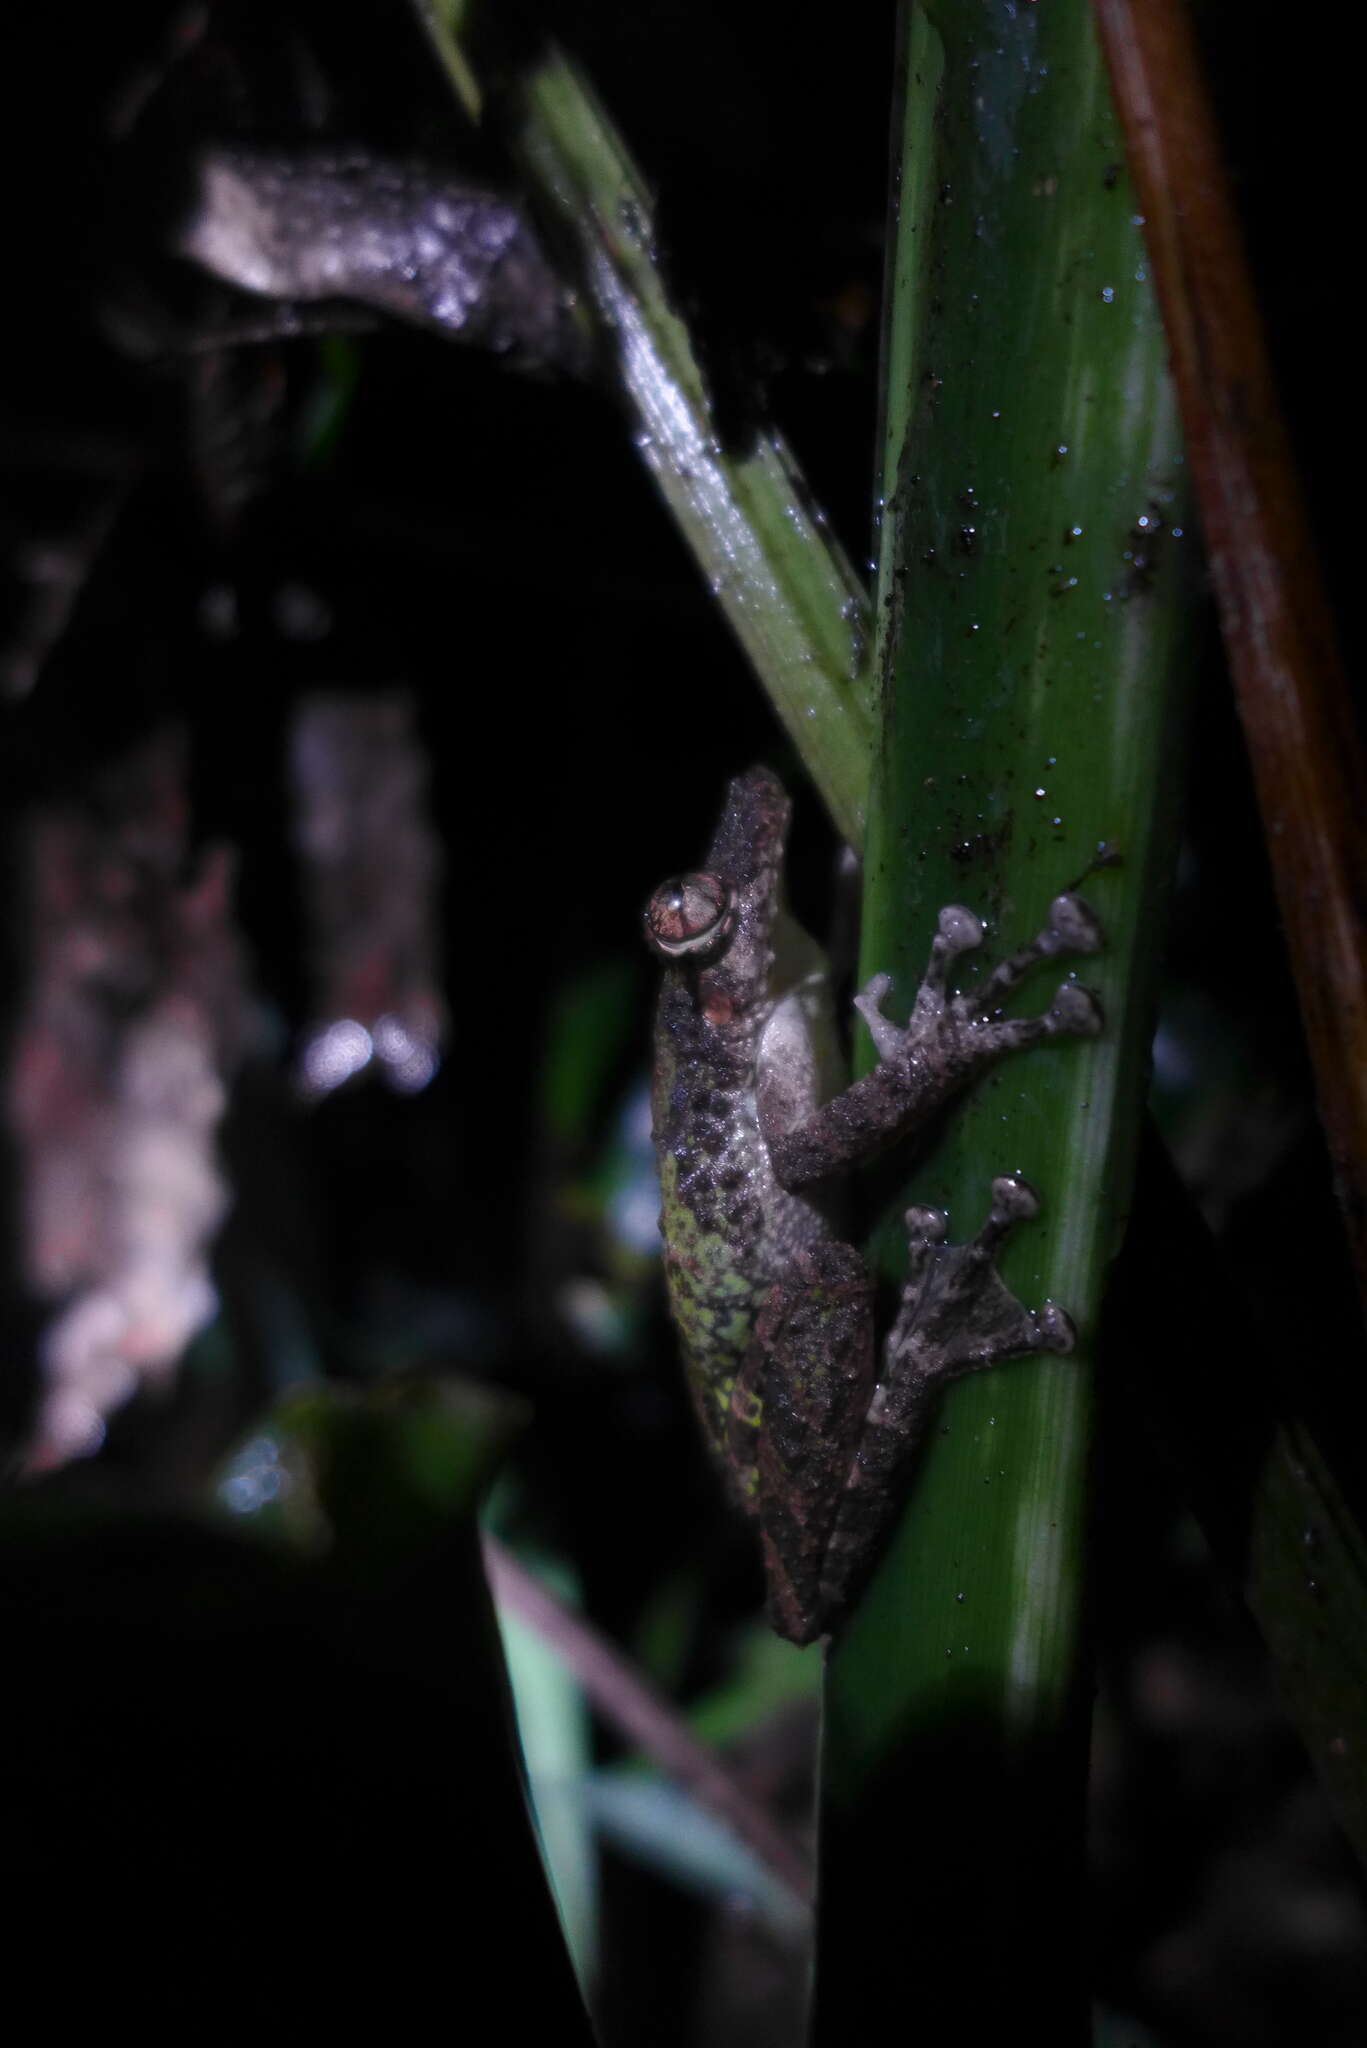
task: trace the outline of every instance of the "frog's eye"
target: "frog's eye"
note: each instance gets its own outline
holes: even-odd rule
[[[649,899],[644,914],[645,937],[653,950],[667,960],[690,959],[701,962],[716,956],[730,940],[736,924],[736,893],[717,876],[696,872],[673,877],[659,885]]]

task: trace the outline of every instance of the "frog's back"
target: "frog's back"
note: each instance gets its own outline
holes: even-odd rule
[[[726,1441],[733,1388],[748,1355],[758,1311],[776,1280],[790,1271],[797,1254],[831,1235],[829,1226],[817,1203],[788,1193],[776,1181],[758,1125],[751,1032],[726,1032],[701,1022],[693,991],[671,974],[662,990],[657,1018],[654,1131],[660,1164],[666,1278],[672,1314],[680,1333],[691,1389],[709,1442],[720,1449]]]

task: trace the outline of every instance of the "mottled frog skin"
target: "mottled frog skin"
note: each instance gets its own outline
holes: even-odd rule
[[[953,1377],[1013,1354],[1070,1349],[1073,1327],[1059,1308],[1025,1309],[999,1279],[994,1253],[1015,1219],[1035,1214],[1037,1199],[1021,1180],[995,1180],[986,1224],[969,1244],[948,1245],[941,1211],[908,1211],[908,1272],[899,1313],[878,1359],[872,1281],[858,1253],[841,1239],[836,1220],[840,1177],[853,1165],[914,1132],[979,1071],[1012,1050],[1063,1034],[1094,1035],[1102,1026],[1096,998],[1069,980],[1040,1017],[1006,1020],[999,1013],[1007,995],[1036,961],[1100,946],[1098,921],[1075,895],[1056,897],[1046,928],[988,974],[969,996],[949,995],[945,977],[955,955],[982,943],[980,920],[958,905],[942,910],[926,974],[905,1028],[880,1012],[891,979],[877,975],[855,1000],[880,1054],[876,1068],[843,1090],[828,979],[821,953],[784,908],[781,876],[791,806],[778,779],[759,767],[731,782],[703,870],[663,882],[646,906],[646,938],[666,963],[656,1019],[653,1114],[660,1167],[667,1286],[695,1403],[710,1447],[729,1471],[738,1501],[759,1523],[774,1627],[804,1644],[836,1626],[875,1560],[897,1508],[901,1473],[940,1387]]]

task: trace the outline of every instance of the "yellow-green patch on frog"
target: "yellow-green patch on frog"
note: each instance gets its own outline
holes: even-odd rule
[[[928,968],[905,1028],[880,1013],[889,978],[877,975],[855,1000],[881,1056],[874,1070],[843,1090],[826,963],[783,904],[782,866],[791,805],[776,777],[757,768],[731,782],[703,871],[663,882],[646,908],[646,937],[666,963],[656,1019],[653,1113],[661,1176],[667,1286],[695,1402],[710,1446],[729,1471],[737,1498],[760,1522],[773,1624],[793,1641],[806,1642],[835,1625],[875,1559],[897,1505],[899,1473],[941,1385],[958,1374],[1024,1351],[1068,1349],[1073,1333],[1059,1309],[1025,1310],[997,1276],[992,1255],[1011,1222],[1037,1206],[1023,1182],[997,1180],[987,1224],[970,1245],[948,1246],[938,1211],[908,1212],[909,1270],[901,1310],[877,1365],[871,1281],[856,1250],[841,1241],[832,1204],[845,1170],[919,1127],[977,1072],[1011,1050],[1060,1034],[1093,1035],[1102,1023],[1094,997],[1067,981],[1042,1017],[1007,1021],[999,1006],[1035,961],[1100,945],[1098,923],[1076,896],[1055,898],[1047,927],[963,997],[948,994],[945,975],[955,955],[981,943],[982,924],[959,905],[942,910]]]

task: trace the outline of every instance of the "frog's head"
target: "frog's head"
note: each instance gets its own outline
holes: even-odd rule
[[[668,962],[703,967],[719,961],[736,941],[764,950],[778,892],[791,805],[781,784],[771,772],[759,766],[732,780],[702,870],[675,875],[657,887],[644,910],[645,937],[653,952]]]
[[[781,785],[769,771],[758,767],[732,781],[702,869],[673,876],[654,890],[643,917],[647,943],[672,971],[665,976],[662,1000],[675,1023],[691,1015],[709,1026],[748,1031],[769,1003],[773,952],[772,938],[781,890],[781,869],[790,805]]]

